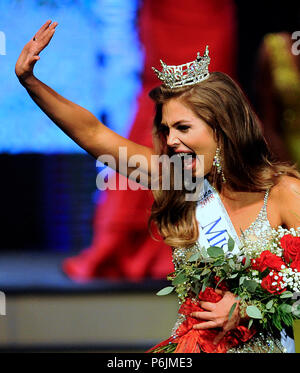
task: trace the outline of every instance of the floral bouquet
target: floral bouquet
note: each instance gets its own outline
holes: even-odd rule
[[[250,340],[260,329],[272,333],[279,332],[286,327],[292,327],[294,319],[300,319],[300,301],[296,301],[300,294],[300,228],[288,230],[280,227],[273,230],[272,239],[266,248],[262,251],[248,244],[243,246],[236,254],[232,254],[235,244],[232,238],[229,239],[227,253],[220,247],[199,248],[197,252],[189,256],[187,262],[177,267],[174,272],[168,275],[167,279],[173,284],[161,290],[156,295],[166,295],[176,290],[181,305],[178,312],[182,315],[184,320],[170,338],[160,343],[146,352],[225,352],[232,348]],[[236,296],[236,301],[229,311],[229,320],[238,304],[242,323],[237,327],[228,332],[216,346],[213,342],[218,333],[217,329],[209,329],[195,330],[192,326],[202,321],[189,316],[192,311],[204,311],[198,301],[218,302],[222,297],[216,289],[233,292]]]

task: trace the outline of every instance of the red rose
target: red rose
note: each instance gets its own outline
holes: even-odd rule
[[[259,271],[262,272],[266,269],[268,268],[272,270],[280,271],[282,269],[282,265],[286,266],[286,265],[282,259],[274,254],[267,250],[266,250],[262,252],[260,256],[257,260],[256,266]]]
[[[264,289],[273,294],[273,293],[280,294],[286,290],[286,288],[282,288],[281,285],[281,281],[282,277],[278,276],[278,272],[274,271],[272,271],[272,272],[262,279],[261,286]],[[277,280],[274,278],[277,277]]]
[[[281,239],[280,243],[284,251],[283,252],[284,258],[286,262],[288,264],[295,259],[297,255],[300,251],[300,237],[295,237],[289,234],[288,235],[284,235]]]
[[[290,265],[290,269],[291,268],[295,270],[296,269],[299,273],[300,271],[300,250],[297,254],[296,258],[294,259]]]
[[[255,270],[259,270],[260,264],[260,258],[255,258],[257,259],[250,259],[251,263],[251,268]]]

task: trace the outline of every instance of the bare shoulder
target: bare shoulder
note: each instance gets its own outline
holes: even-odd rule
[[[300,180],[294,177],[288,176],[281,176],[277,183],[271,190],[272,199],[276,202],[283,225],[287,226],[288,228],[300,226]]]
[[[295,194],[299,193],[299,198],[300,196],[300,179],[298,179],[294,177],[284,175],[279,178],[278,182],[272,189],[272,193],[281,199],[287,199],[294,198]]]

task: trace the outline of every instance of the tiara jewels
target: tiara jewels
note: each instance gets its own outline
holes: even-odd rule
[[[210,62],[210,58],[208,55],[208,46],[206,46],[205,54],[202,57],[198,51],[196,60],[182,65],[174,66],[176,65],[171,66],[167,65],[161,60],[160,61],[163,69],[160,71],[153,67],[152,68],[155,72],[160,80],[163,81],[166,86],[172,89],[173,88],[181,87],[195,84],[200,82],[208,78],[209,76],[208,66]]]

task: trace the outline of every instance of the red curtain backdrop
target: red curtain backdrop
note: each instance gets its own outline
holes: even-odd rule
[[[180,64],[195,60],[198,50],[202,55],[207,44],[211,58],[210,71],[223,71],[235,79],[236,33],[236,20],[235,9],[233,0],[187,0],[183,1],[175,0],[144,0],[139,13],[139,26],[140,37],[145,53],[145,60],[142,89],[138,99],[138,110],[128,138],[142,145],[152,147],[152,123],[154,112],[153,104],[148,96],[149,91],[155,86],[159,85],[159,81],[153,72],[152,66],[160,69],[160,59],[169,64]],[[75,280],[86,280],[97,278],[126,279],[136,281],[146,278],[163,278],[174,269],[171,258],[171,247],[166,245],[161,238],[157,241],[153,240],[148,231],[147,224],[153,200],[152,191],[141,189],[137,190],[115,191],[110,190],[103,192],[96,208],[94,219],[94,234],[91,246],[83,250],[79,255],[66,259],[63,263],[63,270],[67,275]],[[117,175],[117,179],[124,177]]]

